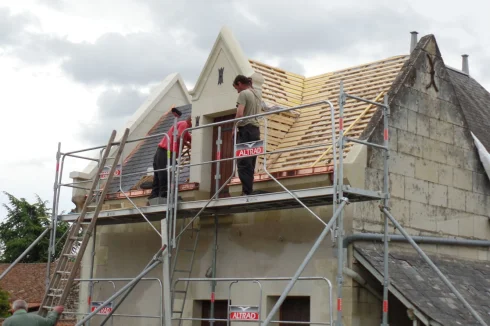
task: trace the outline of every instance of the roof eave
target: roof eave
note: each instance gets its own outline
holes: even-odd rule
[[[443,325],[438,322],[434,320],[430,319],[427,315],[420,311],[414,304],[392,285],[389,285],[389,290],[403,305],[409,309],[412,309],[416,317],[422,322],[426,325]],[[353,254],[355,259],[373,276],[381,283],[383,283],[384,279],[383,275],[376,270],[357,250],[354,246]],[[433,323],[437,322],[437,324]]]

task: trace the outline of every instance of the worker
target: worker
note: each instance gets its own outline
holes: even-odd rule
[[[261,95],[252,87],[252,79],[243,75],[237,75],[233,83],[233,86],[237,91],[239,93],[237,101],[237,110],[235,118],[240,118],[261,113],[262,103]],[[257,156],[251,156],[237,159],[237,165],[239,178],[242,184],[242,196],[247,195],[251,195],[253,191],[254,172],[256,163]],[[237,143],[245,143],[260,140],[260,132],[258,118],[250,118],[252,119],[241,120],[237,122],[238,131],[237,134]]]
[[[64,306],[58,306],[54,307],[52,311],[48,313],[47,317],[43,317],[35,313],[27,313],[28,309],[28,305],[26,301],[22,300],[15,300],[12,305],[12,309],[14,312],[12,316],[4,320],[3,326],[51,326],[56,324],[58,318],[64,310]]]
[[[169,151],[171,158],[174,151],[177,160],[179,153],[180,139],[182,134],[185,129],[192,127],[192,120],[190,114],[186,120],[177,123],[177,138],[175,148],[167,143],[167,137],[164,136],[158,145],[154,157],[153,166],[153,170],[167,169],[167,157]],[[152,186],[152,191],[148,199],[158,198],[156,197],[166,198],[168,185],[167,174],[167,170],[155,171]],[[183,142],[184,146],[190,149],[191,147],[191,136],[189,132],[185,132]],[[170,144],[173,144],[174,130],[174,126],[172,126],[167,133],[170,139]]]

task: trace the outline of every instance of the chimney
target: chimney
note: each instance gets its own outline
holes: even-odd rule
[[[468,56],[467,54],[463,54],[462,57],[462,71],[468,75],[469,75],[469,69]]]
[[[410,53],[414,50],[417,44],[417,36],[418,32],[414,31],[412,31],[411,34],[411,40],[410,49]]]

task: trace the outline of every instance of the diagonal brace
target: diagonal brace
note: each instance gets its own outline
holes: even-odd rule
[[[271,321],[274,316],[277,312],[291,290],[303,271],[322,242],[327,235],[331,228],[333,224],[336,220],[344,208],[348,201],[348,198],[342,198],[341,203],[324,229],[310,250],[298,269],[293,277],[286,287],[282,294],[273,307],[265,320],[261,326],[267,326]]]
[[[383,211],[386,215],[397,228],[420,255],[438,275],[440,278],[451,290],[462,303],[482,326],[488,326],[485,322],[454,286],[447,278],[432,261],[416,243],[412,238],[386,208],[383,208]]]

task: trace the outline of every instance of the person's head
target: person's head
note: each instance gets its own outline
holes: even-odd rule
[[[233,83],[233,86],[237,91],[239,93],[244,90],[249,88],[252,87],[252,78],[244,76],[245,75],[237,75]]]
[[[22,300],[17,300],[13,302],[12,307],[12,308],[14,312],[18,310],[28,310],[28,305],[26,301]]]
[[[192,127],[192,116],[190,115],[186,118],[185,122],[186,120],[188,127]]]

